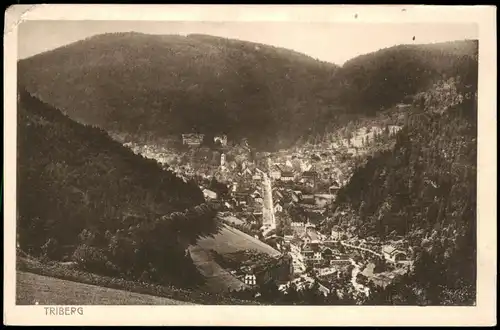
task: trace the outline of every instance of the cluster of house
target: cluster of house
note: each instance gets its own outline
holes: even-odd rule
[[[293,259],[294,273],[299,274],[304,272],[308,266],[327,266],[325,267],[344,265],[349,263],[348,255],[343,254],[338,249],[340,241],[333,237],[327,237],[317,232],[315,224],[307,223],[294,222],[292,225],[295,235],[285,235],[284,241],[289,247]]]
[[[316,188],[318,183],[322,180],[335,180],[336,175],[332,175],[326,171],[317,171],[314,166],[310,165],[299,165],[294,167],[290,164],[273,164],[270,169],[270,177],[281,182],[285,183],[289,183],[293,182],[299,184],[301,184],[314,189]]]
[[[272,188],[273,211],[275,215],[282,213],[287,205],[297,205],[301,207],[305,216],[316,223],[324,219],[327,205],[333,202],[335,198],[336,194],[305,194],[300,191],[285,187],[275,185]],[[240,187],[235,183],[231,184],[229,197],[224,203],[227,211],[241,212],[252,216],[247,216],[248,221],[253,222],[257,222],[262,215],[263,193],[261,186]],[[216,194],[209,191],[204,191],[207,198],[216,198]]]
[[[309,171],[308,167],[313,167],[322,180],[329,180],[334,179],[344,184],[348,181],[356,167],[350,160],[358,156],[368,153],[370,149],[368,141],[373,141],[376,134],[380,134],[384,129],[376,126],[370,127],[360,127],[349,134],[350,138],[338,134],[314,143],[305,144],[276,154],[277,162],[284,162],[289,166],[301,163],[302,171]],[[390,134],[394,134],[402,128],[399,126],[391,125],[384,128]],[[335,164],[334,168],[331,164]]]
[[[247,265],[243,265],[245,266],[242,266],[238,269],[230,270],[230,273],[246,285],[249,286],[256,286],[258,281],[257,275],[258,275],[254,267]]]
[[[294,284],[297,290],[300,291],[310,287],[314,284],[315,280],[315,279],[312,278],[305,274],[301,274],[301,275],[286,283],[280,285],[279,288],[280,291],[285,292],[290,288],[291,284]]]
[[[277,210],[284,206],[281,194],[293,195],[294,202],[312,205],[311,200],[315,201],[320,206],[329,203],[340,187],[342,182],[335,179],[339,174],[331,175],[329,168],[321,168],[320,172],[309,161],[303,160],[297,155],[292,157],[288,151],[283,151],[272,155],[258,152],[257,162],[251,162],[247,160],[237,164],[234,160],[228,162],[224,153],[220,155],[220,163],[218,169],[207,169],[209,173],[230,186],[231,197],[235,200],[224,203],[228,208],[244,209],[255,201],[258,205],[261,198],[258,194],[252,194],[260,187],[265,173],[273,180],[273,186],[284,188],[277,192],[273,191],[277,196],[273,196],[273,200],[278,201]],[[324,193],[313,196],[296,191],[293,186],[299,185],[313,191],[317,191],[317,182],[332,182],[330,189],[322,189]],[[200,146],[206,136],[202,134],[182,134],[182,141],[184,145],[193,146]],[[227,146],[227,135],[214,136],[214,143],[219,143],[223,146]],[[189,177],[194,176],[196,171],[192,168],[179,168],[180,173]],[[217,199],[216,193],[203,188],[205,197],[210,200]],[[259,165],[259,158],[263,163]]]
[[[291,280],[293,272],[291,257],[283,256],[265,264],[261,263],[252,265],[245,265],[235,270],[231,270],[230,273],[246,285],[250,287],[254,287],[272,280],[279,284],[286,283]]]
[[[349,264],[351,255],[347,252],[356,250],[366,254],[382,258],[395,264],[409,262],[408,254],[405,250],[391,244],[381,244],[377,243],[373,245],[364,244],[367,240],[362,240],[352,244],[348,243],[351,236],[342,232],[339,228],[335,227],[332,229],[330,235],[323,235],[317,232],[315,224],[309,223],[292,222],[292,226],[294,235],[284,235],[284,243],[289,247],[294,263],[294,273],[300,273],[304,272],[308,265],[318,269],[331,267],[344,266]]]

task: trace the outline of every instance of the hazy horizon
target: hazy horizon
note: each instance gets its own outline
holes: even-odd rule
[[[322,23],[274,22],[183,22],[167,21],[163,22],[141,21],[25,21],[19,25],[18,46],[18,58],[23,59],[73,43],[99,34],[118,32],[134,32],[161,35],[176,35],[203,34],[265,44],[297,51],[322,61],[343,65],[349,59],[385,48],[403,44],[424,44],[473,39],[478,39],[478,30],[476,24],[466,24],[410,23],[406,24],[394,23]]]

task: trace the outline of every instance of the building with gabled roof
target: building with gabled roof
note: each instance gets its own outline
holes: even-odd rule
[[[188,133],[184,134],[182,134],[182,140],[184,145],[194,146],[198,146],[202,143],[204,138],[204,134]]]
[[[250,195],[250,196],[254,198],[258,197],[262,197],[262,196],[261,192],[257,189],[253,191]]]
[[[208,189],[203,189],[203,191],[202,191],[206,199],[211,200],[216,199],[217,197],[217,193],[212,191]]]
[[[334,241],[340,241],[342,236],[342,231],[339,226],[334,226],[331,231],[331,235],[330,238]]]
[[[253,274],[245,274],[244,279],[244,283],[247,285],[251,286],[255,286],[257,284],[256,281],[256,276]]]
[[[280,179],[282,174],[282,171],[279,166],[275,165],[272,165],[269,171],[269,173],[270,177],[276,180]]]
[[[336,194],[341,187],[340,183],[337,181],[335,179],[332,183],[332,184],[329,188],[329,193],[332,194]]]
[[[316,260],[321,260],[322,258],[321,251],[320,247],[318,243],[309,242],[304,244],[302,247],[302,251],[301,251],[303,258],[305,261]]]
[[[405,260],[407,256],[405,252],[399,250],[393,246],[391,245],[386,245],[382,247],[382,254],[386,260],[392,261],[393,262],[397,262],[403,260]]]
[[[275,202],[274,208],[274,212],[277,213],[281,212],[283,211],[283,207],[278,201],[276,204]]]
[[[335,195],[331,194],[315,194],[314,197],[316,205],[321,206],[319,207],[324,207],[327,205],[332,203],[335,199]]]
[[[242,170],[239,174],[239,176],[244,177],[251,177],[253,175],[251,170],[247,167],[246,168]]]
[[[277,200],[281,200],[283,198],[283,194],[279,191],[277,189],[273,189],[272,191],[273,197],[273,199]]]
[[[252,180],[257,181],[261,181],[263,179],[261,174],[260,173],[256,173],[252,176]]]
[[[315,196],[311,194],[303,194],[301,200],[302,203],[311,204],[313,204],[315,201]]]
[[[292,181],[295,179],[295,176],[293,172],[289,171],[283,171],[281,174],[280,180],[285,182]]]
[[[313,170],[308,170],[310,171],[305,171],[302,173],[302,177],[304,178],[311,179],[316,179],[318,177],[318,173],[317,172]]]

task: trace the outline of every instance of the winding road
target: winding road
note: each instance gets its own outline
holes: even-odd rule
[[[341,245],[352,248],[365,251],[375,255],[379,257],[382,257],[382,254],[376,252],[372,250],[358,246],[353,245],[346,243],[342,241],[341,240]]]

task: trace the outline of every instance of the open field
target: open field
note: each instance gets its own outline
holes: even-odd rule
[[[245,223],[244,221],[233,216],[225,216],[220,218],[222,219],[222,220],[232,225],[234,224],[239,225],[243,225]]]
[[[192,302],[196,304],[221,305],[256,305],[255,301],[245,301],[225,296],[211,292],[203,292],[198,289],[188,290],[175,287],[158,285],[151,283],[145,283],[117,278],[104,276],[73,268],[69,268],[62,263],[43,263],[34,258],[24,254],[19,250],[16,262],[16,267],[18,272],[34,274],[45,277],[63,280],[67,282],[73,282],[117,290],[136,293],[142,295],[167,298],[169,300]],[[18,299],[25,299],[24,296],[35,295],[28,290],[36,290],[36,287],[28,285],[17,293],[19,295]]]
[[[247,286],[246,285],[215,262],[209,252],[198,246],[193,246],[189,248],[193,261],[200,271],[205,277],[207,281],[203,288],[210,292],[224,292],[229,290],[238,290]]]
[[[191,256],[194,262],[202,274],[207,278],[206,289],[211,292],[223,292],[229,289],[236,290],[245,286],[244,283],[239,280],[214,261],[209,251],[213,250],[222,255],[244,250],[256,250],[260,252],[265,253],[271,256],[278,256],[280,253],[268,245],[234,228],[224,225],[220,233],[214,236],[200,239],[195,246],[190,247]]]
[[[18,271],[16,281],[16,304],[23,305],[32,305],[36,303],[43,305],[192,305],[191,303],[178,301],[166,298],[143,294],[108,288],[58,279],[35,274]]]
[[[256,250],[260,252],[265,253],[271,256],[277,256],[281,254],[279,252],[263,242],[249,235],[229,226],[224,226],[220,233],[214,236],[200,239],[196,245],[207,251],[214,249],[218,254],[224,254],[236,252],[242,250]]]

